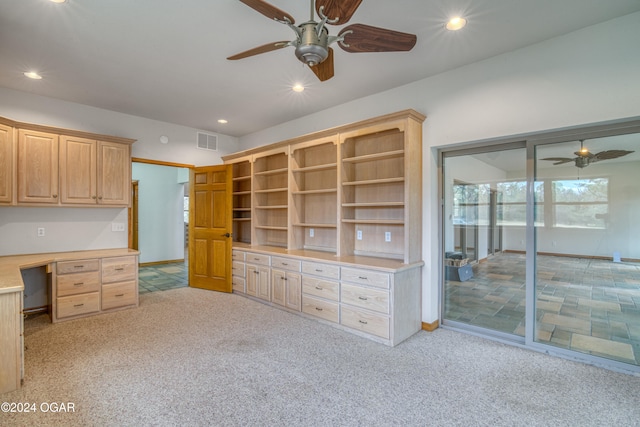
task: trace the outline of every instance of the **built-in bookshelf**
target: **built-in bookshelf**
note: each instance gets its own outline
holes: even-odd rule
[[[232,165],[233,181],[233,204],[232,208],[233,216],[233,240],[237,242],[247,243],[251,243],[252,217],[252,185],[251,162],[248,160],[242,160]]]
[[[261,245],[287,247],[288,239],[288,193],[289,189],[288,182],[288,150],[269,154],[255,158],[253,176],[253,193],[255,244]]]

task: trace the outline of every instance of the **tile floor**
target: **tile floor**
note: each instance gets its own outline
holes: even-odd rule
[[[139,295],[150,292],[161,291],[188,286],[188,265],[183,262],[181,263],[175,263],[141,267],[139,269]]]
[[[619,263],[603,260],[546,256],[539,256],[537,260],[537,339],[552,345],[633,364],[640,365],[640,263]],[[473,266],[474,277],[464,282],[449,280],[446,285],[445,320],[454,320],[472,325],[524,336],[525,296],[525,255],[505,253],[491,258],[485,262]]]

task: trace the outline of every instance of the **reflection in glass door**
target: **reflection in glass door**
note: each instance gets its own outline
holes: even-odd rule
[[[501,150],[494,147],[488,152],[467,152],[444,153],[443,164],[443,193],[444,199],[443,222],[443,255],[444,289],[443,324],[462,324],[466,327],[483,328],[493,334],[525,337],[525,269],[526,265],[525,240],[526,214],[526,151],[523,143],[516,148],[512,145]]]
[[[535,150],[535,180],[537,184],[535,207],[535,241],[536,249],[535,300],[536,316],[535,341],[568,350],[634,365],[640,365],[640,207],[640,133],[571,141],[537,146]]]

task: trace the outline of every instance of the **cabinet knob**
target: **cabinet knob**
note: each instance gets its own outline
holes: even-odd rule
[[[101,196],[99,196],[98,199],[101,200],[104,198]]]
[[[58,196],[59,195],[55,194],[51,196],[54,198],[57,198]]]
[[[96,200],[94,199],[98,198],[94,195],[93,197],[92,195],[92,199]]]

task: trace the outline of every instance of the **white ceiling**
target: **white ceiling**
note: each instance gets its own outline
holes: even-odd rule
[[[293,32],[286,26],[272,21],[236,0],[71,0],[59,6],[47,0],[5,0],[0,2],[0,86],[101,108],[235,136],[241,136],[337,105],[538,42],[588,26],[640,10],[640,0],[408,0],[397,1],[364,0],[349,24],[362,23],[417,34],[418,41],[413,51],[386,53],[347,53],[335,47],[335,77],[322,83],[295,58],[292,47],[237,61],[227,61],[226,57],[269,42],[294,39]],[[309,3],[302,0],[270,0],[271,4],[289,13],[300,23],[309,19]],[[444,29],[444,22],[456,14],[468,18],[468,26],[457,34]],[[38,71],[44,78],[38,81],[28,80],[22,73],[29,70]],[[303,82],[308,89],[301,94],[293,93],[290,88],[294,82]],[[336,35],[342,27],[330,27],[330,33]],[[228,125],[217,124],[219,118],[228,119]]]

